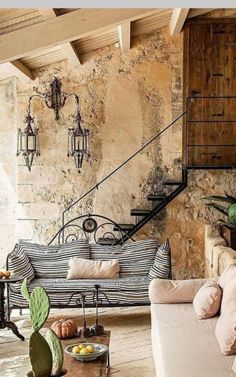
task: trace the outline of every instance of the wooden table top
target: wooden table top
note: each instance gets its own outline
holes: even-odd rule
[[[64,360],[63,369],[67,370],[65,377],[104,377],[108,376],[107,365],[107,361],[108,355],[107,353],[95,360],[91,361],[82,362],[75,359],[66,353],[64,351]],[[94,337],[86,338],[87,341],[93,343],[101,343],[109,347],[110,339],[110,331],[106,331],[105,335]],[[81,343],[84,339],[78,337],[74,337],[74,338],[61,341],[63,349],[67,346],[71,344],[77,344]]]

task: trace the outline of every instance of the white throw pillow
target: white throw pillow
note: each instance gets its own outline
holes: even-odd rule
[[[212,280],[207,282],[206,282],[198,291],[195,296],[193,302],[193,306],[196,313],[198,319],[206,319],[210,318],[214,316],[219,312],[221,304],[222,292],[221,288],[220,287],[217,283],[216,281]]]
[[[113,279],[119,277],[119,272],[120,268],[119,264],[119,260],[115,259],[108,261],[104,261],[98,260],[94,261],[81,258],[74,257],[69,259],[69,268],[67,276],[67,280],[80,279]]]

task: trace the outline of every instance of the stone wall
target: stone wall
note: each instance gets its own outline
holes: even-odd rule
[[[4,264],[6,254],[11,251],[16,241],[17,234],[16,229],[17,218],[16,211],[17,201],[16,178],[16,117],[16,79],[6,80],[0,81],[0,236],[0,265]]]
[[[35,72],[36,80],[28,85],[18,81],[14,96],[14,80],[2,84],[0,91],[4,130],[9,128],[12,137],[14,120],[16,115],[15,130],[22,126],[29,96],[33,93],[33,87],[37,87],[39,91],[46,91],[54,75],[60,78],[65,92],[76,92],[81,98],[81,114],[85,124],[92,132],[92,156],[91,165],[85,162],[80,175],[76,171],[73,160],[67,158],[67,130],[72,124],[72,115],[74,111],[74,102],[69,98],[63,109],[59,122],[55,121],[53,112],[45,107],[42,101],[34,100],[32,108],[36,123],[40,130],[41,156],[35,160],[32,171],[28,172],[21,159],[17,159],[17,168],[13,140],[10,148],[6,145],[0,158],[2,164],[6,151],[11,165],[7,172],[7,178],[16,183],[15,176],[17,170],[17,194],[8,198],[8,209],[16,212],[12,214],[11,221],[8,226],[3,216],[0,217],[1,234],[5,234],[6,239],[1,245],[1,257],[12,249],[16,238],[20,238],[42,242],[48,242],[60,226],[62,210],[100,180],[182,112],[182,51],[183,47],[182,34],[172,39],[167,28],[152,34],[136,38],[130,51],[124,54],[113,46],[106,47],[83,56],[83,66],[74,69],[65,61],[43,68]],[[165,211],[142,229],[136,239],[154,237],[161,240],[168,236],[173,250],[174,274],[178,277],[202,276],[204,272],[204,222],[217,220],[217,214],[205,209],[202,203],[201,197],[214,193],[221,194],[226,190],[233,193],[235,173],[226,171],[214,172],[191,172],[188,188],[171,203]],[[158,191],[164,178],[171,177],[178,177],[181,171],[181,145],[182,141],[181,122],[179,122],[123,169],[105,183],[72,211],[70,215],[95,212],[109,217],[117,222],[128,223],[132,220],[129,215],[131,208],[147,207],[146,194]],[[10,102],[4,97],[10,89]]]
[[[32,102],[32,110],[35,116],[35,122],[40,130],[41,156],[35,161],[31,173],[22,164],[18,164],[17,174],[18,188],[18,216],[19,220],[18,237],[43,242],[48,242],[60,225],[60,217],[64,208],[131,155],[182,111],[181,85],[182,79],[182,36],[172,39],[167,29],[135,40],[132,49],[125,55],[112,45],[83,56],[83,66],[74,69],[65,61],[52,66],[48,66],[35,72],[37,78],[33,84],[26,85],[19,82],[17,88],[18,124],[22,124],[28,98],[32,93],[34,85],[42,92],[48,89],[49,84],[55,74],[63,82],[63,90],[68,93],[73,92],[80,94],[81,114],[85,125],[92,131],[92,158],[91,165],[85,162],[80,175],[76,171],[73,160],[67,158],[67,130],[72,124],[72,118],[75,108],[73,99],[68,99],[62,111],[59,123],[55,121],[53,112],[45,107],[44,103],[36,99]],[[131,208],[147,205],[145,197],[157,184],[158,180],[169,170],[171,174],[180,166],[179,162],[181,155],[181,124],[177,124],[175,128],[169,132],[105,183],[72,211],[69,215],[91,212],[101,214],[122,223],[133,221],[129,216]],[[139,237],[147,237],[153,225],[140,233]],[[169,146],[173,136],[175,140],[175,144],[170,151]],[[173,161],[177,162],[177,166],[173,166]]]

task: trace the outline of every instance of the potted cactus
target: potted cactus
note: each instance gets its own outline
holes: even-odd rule
[[[213,208],[217,210],[223,214],[228,219],[220,219],[217,221],[221,224],[222,234],[222,235],[227,242],[230,248],[236,249],[236,197],[230,196],[232,195],[225,194],[225,196],[219,196],[215,195],[204,198],[203,199],[211,200],[212,201],[205,204],[210,208]],[[221,204],[223,203],[224,205]]]
[[[29,302],[29,308],[32,327],[33,331],[30,337],[29,344],[29,353],[32,369],[28,374],[28,377],[58,377],[64,375],[62,368],[63,364],[63,350],[59,339],[55,333],[49,328],[44,338],[39,332],[48,317],[50,309],[50,303],[49,298],[46,292],[42,287],[35,287],[30,295],[27,284],[27,279],[25,279],[22,284],[21,289],[22,296]]]

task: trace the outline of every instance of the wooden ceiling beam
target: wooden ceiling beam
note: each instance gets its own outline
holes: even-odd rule
[[[20,79],[26,82],[29,82],[30,80],[34,80],[32,73],[28,68],[27,66],[23,64],[20,60],[16,60],[14,61],[5,63],[0,65],[0,75],[6,78],[10,77],[15,76]]]
[[[22,58],[32,53],[36,53],[43,50],[69,42],[72,42],[76,40],[96,34],[104,32],[121,24],[149,16],[158,12],[156,9],[132,9],[125,8],[121,9],[80,9],[58,17],[30,26],[26,28],[5,34],[0,36],[0,63],[4,63],[10,61]]]
[[[38,8],[38,10],[40,14],[43,18],[44,20],[48,20],[56,17],[57,16],[55,10],[52,8]]]
[[[206,14],[214,10],[216,8],[191,8],[189,11],[187,18],[189,19],[190,18],[195,17]]]
[[[131,46],[131,24],[129,21],[118,26],[118,31],[120,47],[123,52],[130,50]]]
[[[176,35],[174,34],[180,33],[183,27],[189,12],[189,8],[174,8],[172,14],[170,21],[169,27],[171,35]]]
[[[64,53],[66,57],[69,61],[72,66],[75,67],[82,64],[80,60],[77,52],[72,43],[68,42],[66,43],[65,43],[60,46]],[[52,19],[57,17],[56,11],[52,8],[39,8],[38,10],[42,17],[46,20]]]

